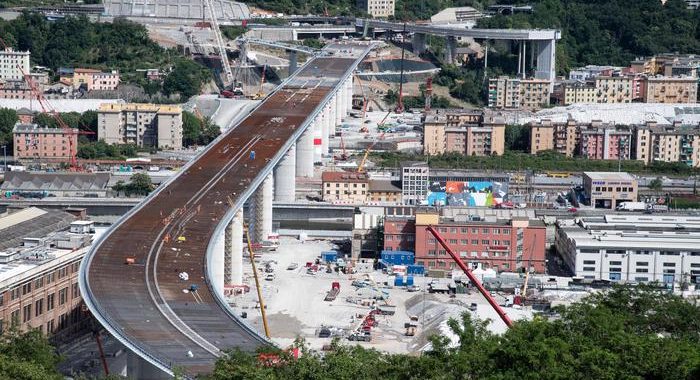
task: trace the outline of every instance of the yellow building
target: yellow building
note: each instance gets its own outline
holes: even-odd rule
[[[672,162],[681,162],[692,167],[700,167],[700,130],[695,127],[675,125],[676,126],[657,126],[656,123],[648,123],[643,126],[638,126],[635,132],[635,146],[636,150],[635,159],[643,162],[648,165],[655,161]]]
[[[553,123],[549,120],[541,120],[540,122],[530,122],[531,145],[530,154],[536,154],[542,151],[552,150],[565,155],[572,158],[576,150],[579,138],[579,128],[577,124],[574,120],[569,120],[565,123]]]
[[[429,155],[437,155],[447,153],[459,153],[465,155],[483,156],[492,155],[502,155],[504,151],[505,123],[502,119],[491,116],[484,116],[483,111],[473,110],[440,110],[427,114],[424,124],[424,154]]]
[[[596,94],[597,98],[596,103],[631,103],[634,95],[633,86],[634,78],[626,76],[610,77],[600,76],[595,79]]]
[[[578,103],[597,103],[597,91],[594,82],[584,83],[586,82],[576,82],[574,83],[567,83],[563,85],[563,93],[564,105],[568,105]]]
[[[322,192],[323,200],[327,202],[337,203],[358,204],[364,204],[367,200],[369,185],[368,175],[363,172],[359,173],[343,172],[322,172]]]
[[[697,103],[697,98],[698,78],[689,77],[650,77],[645,80],[645,93],[644,100],[648,103]]]
[[[490,78],[489,83],[488,106],[492,108],[518,109],[522,108],[536,110],[550,104],[550,81],[542,79],[524,79],[502,76],[497,78]]]

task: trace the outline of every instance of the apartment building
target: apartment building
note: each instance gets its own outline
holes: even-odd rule
[[[61,211],[48,211],[35,208],[29,208],[0,218],[0,233],[4,238],[0,246],[0,333],[14,327],[22,331],[36,329],[44,334],[69,333],[87,319],[88,314],[81,311],[82,301],[78,284],[79,263],[89,249],[93,222],[75,221],[71,215]],[[27,236],[27,225],[37,226],[32,232],[39,232],[38,238]],[[70,230],[64,229],[70,222]],[[56,233],[53,229],[62,229]]]
[[[533,78],[527,79],[513,78],[502,76],[501,77],[489,79],[489,86],[488,105],[492,108],[518,109],[522,108],[535,110],[550,104],[550,82],[546,80]]]
[[[685,126],[678,124],[670,126],[659,126],[651,122],[643,126],[637,126],[635,131],[634,158],[647,164],[651,164],[655,161],[672,162],[681,162],[692,167],[700,167],[700,128],[697,126]]]
[[[621,159],[626,160],[630,159],[632,139],[632,132],[629,128],[606,125],[600,125],[593,128],[581,130],[580,135],[579,153],[583,158],[600,160]]]
[[[697,103],[698,87],[698,78],[689,76],[685,77],[660,77],[648,77],[645,82],[644,99],[645,103]]]
[[[612,76],[608,77],[604,76],[595,77],[595,84],[597,99],[597,103],[631,103],[633,98],[633,77],[627,76]]]
[[[14,150],[13,153],[16,160],[35,160],[40,161],[65,160],[77,154],[78,137],[78,129],[73,129],[69,132],[59,128],[48,128],[40,127],[35,124],[29,124],[17,123],[13,129]]]
[[[577,222],[570,220],[559,220],[555,236],[555,247],[575,276],[590,279],[630,282],[651,282],[656,281],[670,286],[687,285],[700,290],[700,252],[697,241],[700,236],[700,218],[688,216],[632,215],[610,215],[579,218]],[[677,226],[684,226],[681,231]]]
[[[579,138],[578,129],[579,127],[575,121],[571,119],[564,123],[554,123],[546,119],[530,123],[531,146],[530,150],[531,154],[536,154],[542,151],[551,150],[555,151],[569,157],[573,157],[577,150]]]
[[[98,110],[98,138],[109,144],[134,144],[140,147],[154,147],[160,149],[169,149],[178,150],[182,148],[182,109],[178,106],[130,103],[126,104],[109,103],[101,105]]]
[[[30,71],[30,51],[21,52],[23,51],[16,51],[11,48],[7,48],[3,50],[0,50],[0,80],[20,81],[24,79],[23,72],[28,74]]]
[[[0,99],[32,99],[33,97],[32,91],[31,89],[24,80],[10,80],[0,83]]]
[[[322,195],[324,201],[334,203],[357,204],[364,204],[367,200],[369,189],[369,179],[367,173],[361,172],[357,173],[351,172],[322,172]]]
[[[545,268],[545,226],[543,221],[526,217],[498,218],[494,216],[467,218],[464,214],[451,217],[442,216],[434,209],[416,210],[415,217],[386,217],[384,223],[384,250],[405,250],[415,252],[416,264],[425,266],[428,270],[448,273],[457,268],[456,264],[428,230],[427,226],[435,226],[439,232],[464,263],[472,268],[493,269],[497,271],[517,271],[528,267],[536,272],[543,273]]]
[[[371,180],[370,178],[368,187],[369,201],[372,204],[401,204],[402,194],[400,186],[392,181],[388,180]]]
[[[577,80],[577,81],[562,83],[561,86],[563,104],[568,105],[578,103],[597,103],[598,97],[595,82],[591,81],[584,82],[584,81]]]
[[[359,10],[365,12],[371,16],[375,18],[387,18],[395,15],[395,0],[357,0],[357,6]]]
[[[99,70],[90,69],[76,68],[73,72],[72,83],[73,87],[77,89],[83,86],[87,91],[100,90],[112,90],[116,89],[120,81],[120,76],[118,72],[119,71],[103,72]]]
[[[638,184],[636,179],[628,173],[620,172],[584,172],[583,177],[584,193],[590,200],[589,204],[597,208],[601,208],[614,209],[623,202],[637,201],[638,189]]]
[[[428,155],[435,155],[447,153],[458,153],[466,155],[484,156],[496,154],[500,155],[504,153],[505,123],[503,119],[483,112],[479,110],[438,110],[426,115],[424,126],[424,152]]]

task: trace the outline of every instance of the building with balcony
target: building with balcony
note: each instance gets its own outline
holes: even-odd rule
[[[621,172],[583,172],[584,193],[590,204],[596,208],[614,209],[623,202],[637,201],[638,197],[638,186],[637,181],[634,177],[627,173]]]
[[[324,201],[333,203],[356,204],[362,204],[366,203],[369,191],[369,179],[367,173],[361,172],[331,172],[327,171],[322,173],[322,195]]]
[[[104,72],[99,70],[89,69],[77,68],[73,71],[72,82],[73,87],[77,89],[82,87],[87,91],[99,90],[97,91],[115,90],[119,84],[120,78],[118,71]]]
[[[598,103],[631,103],[633,99],[633,84],[634,78],[630,76],[613,76],[607,77],[603,76],[595,77],[596,97]]]
[[[50,128],[40,127],[36,124],[27,124],[17,123],[13,129],[14,151],[14,158],[18,160],[29,161],[61,161],[66,160],[77,154],[78,137],[78,129],[71,129],[69,131],[59,128]]]
[[[597,125],[596,127],[581,130],[580,135],[579,152],[582,157],[589,159],[605,160],[620,159],[626,160],[630,159],[632,136],[630,128],[607,125]]]
[[[660,126],[650,122],[645,125],[636,127],[635,134],[635,153],[634,158],[648,165],[656,161],[669,162],[681,162],[692,167],[700,167],[700,128],[697,126],[685,126],[678,124],[667,126]]]
[[[456,153],[473,156],[501,155],[504,151],[505,139],[505,123],[503,119],[480,110],[437,110],[427,114],[424,123],[424,154],[429,155],[435,155],[447,153]]]
[[[550,82],[546,80],[533,78],[528,79],[512,78],[504,76],[489,79],[488,98],[488,107],[493,108],[516,109],[526,108],[534,110],[539,109],[550,104]]]
[[[685,77],[648,77],[645,82],[644,99],[646,103],[697,103],[698,87],[698,78],[689,76]]]
[[[697,242],[700,237],[700,218],[687,216],[633,215],[610,215],[579,218],[577,222],[570,220],[560,220],[557,224],[555,239],[555,248],[575,276],[587,279],[618,281],[635,283],[656,281],[671,286],[686,285],[700,290],[700,252]]]
[[[562,154],[568,157],[573,157],[576,152],[579,139],[579,127],[577,123],[571,119],[564,123],[551,122],[551,120],[542,120],[530,123],[530,154],[536,154],[542,151],[552,150]]]
[[[113,103],[101,104],[98,110],[98,138],[109,144],[134,144],[140,147],[152,147],[160,149],[171,149],[178,150],[182,148],[182,110],[179,106],[131,103],[127,104]]]

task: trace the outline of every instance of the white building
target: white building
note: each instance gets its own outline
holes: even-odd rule
[[[558,223],[555,241],[557,250],[574,274],[585,279],[638,282],[687,283],[700,289],[700,217],[684,216],[670,216],[658,215],[606,215],[602,217],[583,217],[577,224],[570,220],[563,220]]]
[[[395,0],[357,0],[357,5],[358,9],[370,15],[375,18],[386,18],[395,15]]]
[[[11,48],[7,48],[7,49],[0,51],[0,80],[22,80],[23,78],[22,69],[27,75],[30,71],[30,52],[28,51],[23,52],[19,51],[15,51]]]
[[[98,138],[109,144],[134,144],[140,147],[156,147],[160,149],[178,150],[182,148],[182,139],[183,135],[182,124],[182,110],[180,106],[170,105],[138,104],[137,103],[121,104],[110,103],[101,105],[98,110]]]

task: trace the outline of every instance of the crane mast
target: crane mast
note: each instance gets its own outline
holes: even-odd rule
[[[224,88],[228,87],[232,85],[234,81],[233,73],[230,65],[228,59],[223,39],[213,5],[212,0],[204,0],[204,4],[208,9],[212,25],[220,55],[223,69],[225,77]]]

